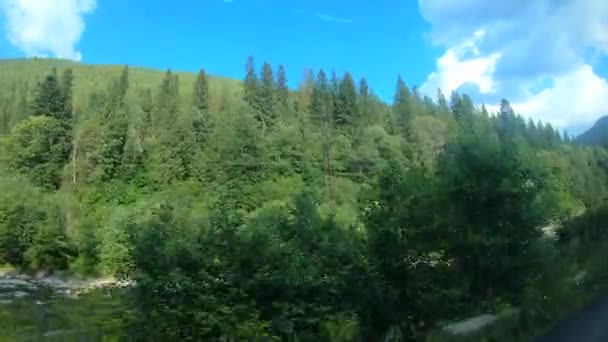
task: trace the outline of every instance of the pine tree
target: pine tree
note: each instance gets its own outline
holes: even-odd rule
[[[209,89],[207,77],[205,70],[201,69],[198,74],[197,78],[194,84],[193,97],[193,104],[196,109],[202,113],[208,112],[209,106]]]
[[[150,163],[153,170],[152,177],[161,184],[171,184],[175,181],[182,181],[192,176],[193,157],[196,151],[197,139],[192,116],[181,110],[178,81],[178,77],[169,70],[165,74],[159,90],[156,107],[156,116],[161,119],[160,125],[156,125],[156,132],[153,150],[150,154]]]
[[[408,138],[412,135],[411,128],[414,113],[413,112],[413,100],[409,89],[401,77],[402,76],[398,76],[397,84],[393,102],[393,111],[396,118],[397,126],[400,132],[404,137]]]
[[[5,135],[9,133],[10,129],[10,117],[8,101],[7,100],[0,108],[0,135]],[[1,104],[3,102],[1,101],[0,101]]]
[[[146,136],[149,129],[152,124],[152,120],[154,108],[154,102],[151,89],[149,88],[145,88],[139,91],[139,104],[141,109],[143,113],[144,132],[145,132],[144,136]]]
[[[73,85],[74,77],[72,69],[68,67],[64,72],[62,76],[61,83],[61,89],[63,94],[64,108],[64,114],[66,119],[72,119],[73,115]]]
[[[332,111],[330,116],[335,119],[338,115],[337,111],[339,107],[340,86],[340,82],[337,75],[336,71],[332,70],[329,86],[329,89],[331,97],[331,105]]]
[[[365,77],[363,77],[360,79],[359,86],[359,96],[364,99],[367,99],[370,93],[369,86],[369,85]]]
[[[14,121],[18,121],[19,119],[23,119],[27,116],[29,107],[28,102],[29,84],[25,81],[19,89],[16,111],[11,119]]]
[[[116,81],[117,83],[115,87],[117,91],[116,96],[117,98],[117,102],[121,105],[123,105],[129,88],[129,69],[127,65],[125,65],[118,80]]]
[[[568,131],[564,131],[564,143],[569,144],[572,142],[572,139]]]
[[[412,89],[412,98],[415,106],[421,106],[423,102],[421,94],[420,94],[418,86],[413,86]]]
[[[485,105],[485,103],[482,103],[481,111],[481,115],[485,118],[489,118],[489,113]]]
[[[359,82],[359,88],[358,105],[360,118],[362,119],[362,124],[368,124],[374,119],[370,117],[372,113],[370,106],[370,91],[368,83],[366,79],[362,77]]]
[[[243,83],[244,89],[244,99],[246,103],[254,109],[259,109],[258,97],[259,99],[258,90],[259,86],[258,79],[253,56],[249,56],[246,63],[246,75]]]
[[[311,99],[311,106],[310,111],[315,120],[319,125],[328,124],[329,122],[330,114],[333,110],[332,101],[332,94],[328,84],[327,77],[322,68],[318,73],[312,92]]]
[[[437,92],[438,112],[440,116],[446,117],[451,115],[449,106],[445,97],[445,96],[442,91],[438,87]]]
[[[260,105],[261,118],[259,120],[263,128],[268,128],[273,125],[276,117],[275,114],[275,91],[276,87],[272,67],[268,62],[264,62],[261,72],[259,89],[258,94],[258,102]]]
[[[125,98],[129,87],[129,70],[126,65],[118,78],[114,79],[107,93],[106,100],[105,116],[101,132],[101,143],[98,161],[100,170],[98,173],[99,181],[105,182],[122,176],[123,166],[125,162],[125,149],[127,142],[129,127],[129,116]],[[132,157],[128,162],[132,162],[137,158]]]
[[[30,110],[32,116],[40,116],[44,115],[53,117],[61,120],[62,121],[66,120],[65,113],[66,107],[62,90],[57,77],[57,73],[56,69],[52,69],[51,73],[45,76],[42,82],[38,84]]]
[[[556,127],[554,132],[555,138],[555,143],[558,145],[562,143],[563,142],[563,138],[558,129]]]
[[[323,167],[324,171],[327,201],[331,201],[333,197],[333,188],[332,181],[333,173],[332,150],[332,128],[333,98],[331,89],[328,84],[327,77],[322,68],[318,73],[315,84],[313,88],[311,104],[311,113],[320,127],[323,141],[322,146]]]
[[[196,142],[200,144],[204,142],[208,127],[209,96],[209,91],[207,77],[204,69],[201,69],[194,84],[193,95],[193,105],[195,112],[193,119],[193,125]]]
[[[499,115],[506,118],[507,117],[513,117],[516,115],[515,114],[510,104],[506,99],[502,99],[501,102],[499,113]]]
[[[350,73],[346,73],[342,79],[339,90],[337,101],[337,106],[335,109],[335,122],[337,126],[345,126],[353,124],[354,122],[358,120],[359,116],[357,104],[357,89],[353,78]]]
[[[285,69],[283,65],[279,65],[277,73],[277,79],[276,84],[277,88],[276,95],[277,102],[283,112],[288,109],[289,96],[289,92],[287,82],[287,78]]]
[[[337,95],[339,93],[340,89],[340,81],[337,76],[337,74],[335,70],[332,70],[332,72],[330,81],[330,85],[331,91],[332,93]]]
[[[173,75],[170,69],[165,74],[165,75],[160,87],[156,103],[156,121],[162,123],[164,127],[170,127],[175,123],[179,109],[179,88],[177,75]],[[157,128],[161,129],[163,128],[159,127]]]
[[[475,110],[474,105],[471,99],[468,95],[461,95],[454,91],[451,97],[451,104],[450,106],[453,114],[456,120],[459,124],[461,128],[468,131],[472,129],[474,118],[474,114]]]
[[[559,142],[556,136],[555,131],[553,127],[550,123],[545,124],[543,130],[544,141],[546,142],[547,146],[551,148],[557,146]]]

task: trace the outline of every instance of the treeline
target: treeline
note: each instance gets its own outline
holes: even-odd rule
[[[453,92],[448,99],[439,91],[435,100],[423,96],[398,78],[393,104],[382,103],[364,78],[356,82],[350,73],[307,72],[297,90],[288,90],[286,69],[265,63],[258,72],[252,57],[247,61],[241,98],[212,99],[209,90],[211,79],[201,70],[188,97],[182,96],[177,75],[167,70],[160,85],[149,87],[130,82],[128,67],[105,88],[92,91],[86,106],[72,106],[74,73],[68,69],[48,73],[26,99],[8,94],[0,106],[28,112],[3,116],[9,131],[1,140],[0,261],[26,268],[66,268],[79,273],[99,273],[128,276],[138,279],[128,333],[144,340],[157,337],[203,339],[337,341],[393,339],[419,340],[440,321],[532,300],[529,289],[547,279],[555,256],[539,227],[599,206],[606,197],[608,152],[603,149],[576,146],[549,124],[523,120],[503,99],[498,113],[489,113],[484,106],[476,107],[470,97]]]

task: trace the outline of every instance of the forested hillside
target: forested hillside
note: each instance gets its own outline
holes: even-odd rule
[[[242,82],[210,77],[202,70],[197,75],[122,67],[95,66],[44,59],[0,62],[0,262],[31,269],[67,269],[78,274],[109,274],[137,279],[130,333],[147,341],[154,337],[203,339],[332,341],[373,340],[420,340],[440,321],[541,299],[542,287],[551,278],[558,253],[538,228],[604,204],[608,183],[608,150],[575,145],[550,125],[523,119],[503,99],[498,113],[490,113],[465,94],[437,92],[437,98],[424,97],[397,75],[394,102],[382,103],[366,80],[322,70],[308,71],[298,89],[287,89],[287,72],[282,66],[256,65],[251,57],[246,63]]]
[[[606,116],[601,118],[588,130],[576,138],[576,141],[583,144],[594,146],[601,146],[608,147],[608,116]]]

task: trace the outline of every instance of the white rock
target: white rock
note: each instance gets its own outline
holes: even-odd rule
[[[483,315],[468,319],[448,326],[443,329],[455,335],[460,335],[469,333],[480,329],[486,326],[495,322],[498,318],[494,315],[485,314]]]
[[[28,293],[21,291],[17,291],[13,293],[13,296],[16,298],[22,298],[28,296]]]
[[[35,287],[35,285],[25,280],[17,278],[11,279],[12,278],[9,278],[5,279],[0,279],[0,287],[7,287],[11,288],[18,287],[22,287],[31,288]]]

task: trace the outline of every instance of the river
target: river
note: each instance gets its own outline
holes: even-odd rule
[[[22,275],[16,276],[0,276],[0,341],[114,341],[123,335],[126,314],[129,310],[125,300],[128,289],[111,286],[93,286],[102,282],[98,281],[92,281],[60,280],[56,277],[52,278],[36,279]],[[104,281],[106,285],[110,282]]]

